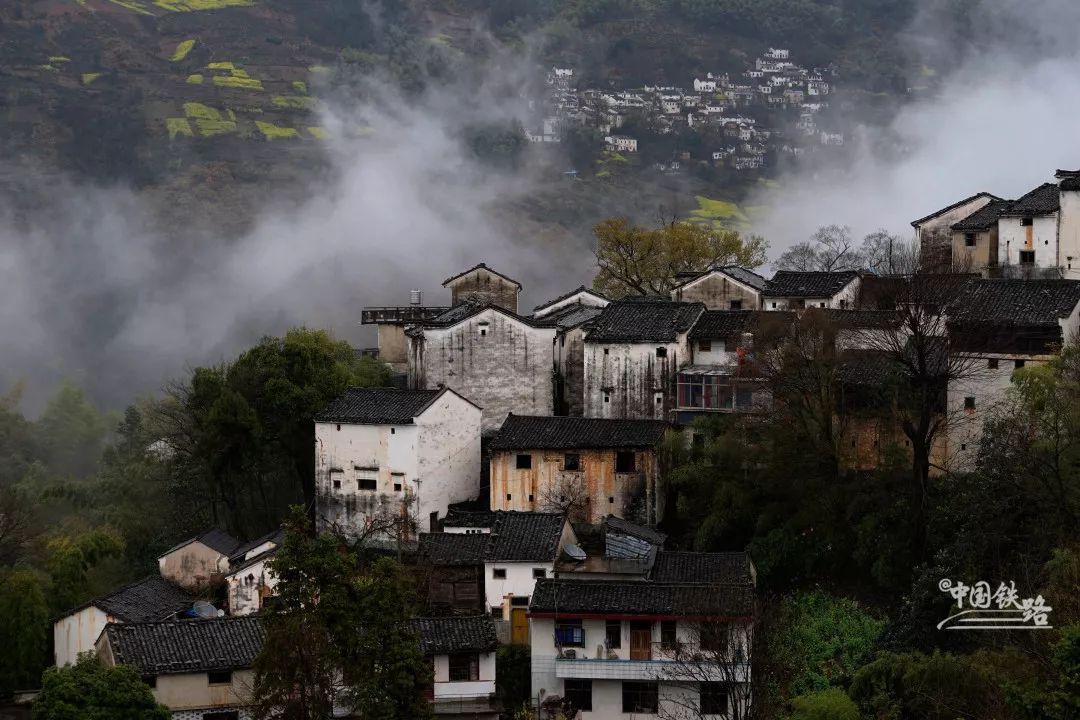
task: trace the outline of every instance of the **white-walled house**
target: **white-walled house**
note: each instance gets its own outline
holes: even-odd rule
[[[480,408],[449,388],[429,390],[402,390],[383,388],[350,388],[315,417],[317,519],[321,527],[338,527],[353,537],[366,532],[373,523],[384,524],[392,518],[406,517],[409,521],[382,535],[395,534],[401,539],[413,539],[418,528],[436,526],[451,504],[476,498],[480,491]]]
[[[684,278],[671,292],[672,300],[684,302],[702,302],[708,310],[758,310],[761,306],[761,295],[768,287],[768,281],[763,277],[747,269],[737,266],[719,266],[702,273],[686,273]]]
[[[471,720],[496,720],[500,709],[495,693],[497,636],[493,620],[488,616],[465,616],[414,618],[408,624],[417,636],[423,653],[432,662],[433,684],[429,697],[436,718],[450,718],[467,717]]]
[[[252,614],[261,610],[266,598],[272,595],[278,581],[268,566],[268,562],[274,557],[283,540],[283,531],[277,530],[243,546],[231,557],[231,568],[225,579],[226,583],[229,614],[234,616]]]
[[[554,407],[552,379],[553,373],[552,347],[557,331],[553,325],[518,315],[502,307],[462,302],[435,318],[408,331],[409,355],[409,384],[411,388],[424,389],[446,386],[483,408],[483,431],[495,431],[508,413],[552,415]]]
[[[169,708],[172,720],[250,720],[254,673],[251,666],[262,647],[265,635],[259,618],[254,616],[182,621],[107,625],[96,642],[97,655],[106,666],[133,665],[150,687],[156,701]]]
[[[832,309],[849,309],[855,307],[860,285],[860,277],[858,271],[814,272],[790,271],[778,271],[769,282],[769,286],[763,293],[763,309],[770,311],[779,310],[799,310],[807,308]]]
[[[608,149],[620,152],[636,153],[638,149],[638,139],[624,135],[609,135],[605,137],[605,142]],[[678,112],[678,107],[674,105],[670,112]]]
[[[1045,183],[1010,204],[1008,208],[998,215],[998,263],[1006,272],[1021,273],[1055,272],[1065,263],[1059,263],[1058,250],[1058,230],[1060,210],[1060,192],[1057,184]]]
[[[553,344],[553,363],[555,375],[554,387],[555,405],[553,412],[559,415],[583,415],[584,363],[584,337],[587,324],[600,314],[610,301],[599,293],[582,286],[534,308],[532,319],[537,322],[553,326],[557,332]]]
[[[240,547],[240,542],[225,531],[214,527],[173,547],[158,558],[160,576],[190,591],[197,591],[213,583],[221,581],[229,568],[229,557]]]
[[[949,463],[952,470],[972,470],[977,459],[985,421],[1005,398],[1015,370],[1047,363],[1057,355],[1063,345],[1074,341],[1080,331],[1080,280],[978,280],[967,285],[949,315],[950,350],[966,360],[958,365],[963,369],[948,385],[948,445]]]
[[[746,554],[660,553],[653,574],[655,579],[647,581],[556,579],[538,581],[530,608],[532,695],[568,707],[568,713],[580,712],[583,720],[619,720],[658,714],[669,717],[729,716],[736,703],[745,710],[750,692],[750,657],[754,612],[754,572]]]
[[[674,302],[664,298],[643,298],[635,300],[622,300],[609,304],[586,330],[584,341],[584,413],[585,417],[663,419],[673,407],[671,391],[676,370],[688,355],[688,333],[705,309],[704,304]]]
[[[1001,201],[998,197],[987,192],[979,192],[910,223],[915,230],[915,239],[920,255],[920,261],[924,269],[931,271],[940,271],[948,268],[951,262],[951,226],[971,215],[993,201]]]
[[[90,602],[65,614],[54,622],[53,629],[54,663],[59,666],[75,663],[80,653],[91,652],[95,649],[95,644],[105,627],[111,623],[138,623],[171,619],[192,607],[194,598],[181,588],[157,575],[152,575]]]

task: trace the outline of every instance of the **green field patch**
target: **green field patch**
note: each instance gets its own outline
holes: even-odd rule
[[[184,12],[216,10],[234,7],[249,7],[255,4],[254,0],[153,0],[153,4],[160,8],[172,12]]]
[[[70,58],[65,56],[49,56],[49,63],[66,63],[70,62]]]
[[[273,96],[272,103],[275,108],[284,109],[292,109],[312,111],[317,107],[318,99],[306,96]]]
[[[215,120],[221,120],[221,114],[217,109],[197,102],[188,102],[183,105],[186,118],[196,119]]]
[[[174,139],[178,136],[195,137],[188,118],[168,118],[166,122],[170,140]]]
[[[212,62],[207,65],[207,69],[216,70],[223,70],[232,71],[236,69],[234,64],[230,62]]]
[[[146,7],[144,3],[139,0],[110,0],[112,3],[130,10],[137,13],[145,15],[153,15],[153,13]]]
[[[320,127],[307,127],[306,129],[309,134],[314,138],[320,140],[325,140],[329,138],[329,134],[324,128]]]
[[[173,62],[180,62],[186,58],[194,47],[196,43],[196,39],[188,39],[179,43],[176,48],[170,59]]]
[[[102,76],[103,73],[99,72],[91,72],[89,73],[83,73],[81,76],[81,81],[84,86],[89,85]]]
[[[227,87],[232,88],[262,91],[264,89],[261,81],[254,79],[229,76],[215,76],[213,79],[214,84],[220,87]]]
[[[303,81],[293,81],[292,86],[296,92],[305,95],[308,93],[307,84]]]
[[[700,195],[695,197],[698,203],[698,208],[690,212],[692,222],[706,223],[729,228],[745,227],[748,223],[749,219],[736,203],[712,199]]]
[[[278,126],[264,121],[256,121],[256,125],[260,132],[269,140],[292,138],[299,138],[299,133],[295,128]]]
[[[314,65],[307,68],[312,73],[327,73],[331,70],[329,67],[321,65]]]
[[[43,64],[38,66],[38,69],[49,72],[58,72],[58,68],[50,64]]]
[[[203,84],[204,80],[204,76],[201,74],[193,74],[189,75],[186,81],[189,84],[199,85]]]
[[[211,137],[219,135],[234,133],[237,129],[237,122],[230,120],[213,120],[199,119],[195,121],[197,129],[202,137]]]

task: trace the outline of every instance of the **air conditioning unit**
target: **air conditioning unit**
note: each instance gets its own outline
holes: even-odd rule
[[[563,649],[560,654],[561,657],[568,659],[574,659],[577,655],[575,649]]]

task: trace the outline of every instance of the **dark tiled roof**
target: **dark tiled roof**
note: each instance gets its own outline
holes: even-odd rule
[[[727,338],[745,332],[752,324],[757,313],[749,310],[706,310],[700,317],[695,324],[689,335],[691,339]]]
[[[230,562],[245,562],[244,557],[250,551],[268,542],[280,546],[284,540],[284,530],[278,529],[264,535],[240,546],[230,553]]]
[[[446,519],[442,522],[444,527],[489,528],[493,526],[498,514],[498,511],[482,510],[463,510],[453,507],[449,507]]]
[[[534,613],[622,615],[746,617],[753,613],[754,589],[751,584],[729,585],[691,585],[634,581],[628,582],[593,580],[544,579],[536,581],[529,610]]]
[[[1002,200],[988,192],[981,192],[959,201],[947,207],[943,208],[915,221],[910,224],[915,227],[921,224],[953,210],[963,205],[973,201],[981,197],[987,197],[993,200]]]
[[[554,311],[534,321],[537,326],[563,328],[574,328],[592,320],[602,314],[603,308],[580,304],[572,304]]]
[[[183,541],[166,551],[162,556],[167,555],[194,542],[199,542],[223,555],[234,555],[241,542],[220,528],[211,528],[197,536]]]
[[[130,624],[109,624],[105,629],[117,663],[133,665],[144,675],[163,675],[249,668],[260,651],[265,637],[260,619],[256,616],[246,616],[199,620]]]
[[[999,217],[1011,207],[1013,201],[1003,200],[995,200],[953,225],[951,229],[955,231],[968,232],[983,231],[996,226]]]
[[[753,584],[753,579],[749,556],[744,552],[714,553],[686,552],[669,552],[661,551],[657,555],[651,578],[654,582],[669,583],[702,584]]]
[[[148,622],[166,619],[191,607],[194,601],[193,597],[181,588],[155,574],[137,582],[126,586],[89,604],[126,623]]]
[[[486,536],[490,541],[484,557],[487,562],[551,562],[555,559],[565,520],[562,515],[551,513],[516,512],[499,512],[491,533]]]
[[[840,328],[857,329],[892,328],[898,326],[901,317],[896,312],[885,310],[853,310],[831,309],[816,309],[812,312],[819,312],[833,324]]]
[[[609,299],[601,293],[592,289],[582,285],[559,296],[534,307],[533,312],[535,313],[571,297],[579,293],[585,292],[605,300]]]
[[[476,616],[458,617],[415,618],[409,621],[410,627],[419,639],[422,651],[426,655],[438,655],[462,652],[484,652],[497,649],[498,641],[492,617],[482,615]]]
[[[605,531],[613,532],[634,537],[654,545],[661,546],[667,541],[667,535],[656,530],[608,514],[604,519],[603,523]]]
[[[333,401],[315,417],[315,422],[337,422],[367,424],[408,424],[434,401],[444,390],[440,389],[428,390],[406,390],[387,388],[359,388],[353,387],[347,389],[343,395]]]
[[[523,416],[510,414],[489,444],[490,450],[567,449],[610,448],[640,448],[653,447],[661,440],[668,425],[666,421],[658,420],[616,419],[557,416]]]
[[[414,328],[408,332],[415,334],[421,331],[425,327],[433,328],[453,326],[486,310],[490,309],[527,325],[535,327],[549,327],[548,318],[535,319],[530,317],[520,315],[498,305],[490,303],[483,303],[467,300],[461,302],[442,313]]]
[[[778,271],[770,281],[769,286],[763,294],[773,297],[787,297],[818,298],[831,297],[841,291],[859,275],[857,271],[820,272]]]
[[[1020,217],[1048,215],[1058,211],[1060,207],[1060,189],[1056,183],[1046,183],[1036,188],[1013,202],[1001,215],[1009,217]]]
[[[689,330],[704,309],[704,305],[697,303],[679,303],[664,299],[625,299],[609,304],[593,322],[592,328],[586,335],[585,342],[650,342],[663,343],[675,341],[679,333]]]
[[[767,288],[769,282],[765,278],[750,270],[737,265],[728,265],[726,266],[718,266],[706,271],[698,272],[681,272],[676,274],[675,278],[678,282],[676,288],[685,286],[713,272],[720,272],[754,289],[761,291]]]
[[[985,324],[1019,326],[1057,326],[1059,320],[1068,317],[1080,302],[1080,280],[1020,280],[994,279],[972,281],[964,289],[953,304],[949,312],[950,324]]]
[[[865,387],[885,386],[902,376],[904,370],[893,355],[887,352],[876,350],[850,350],[845,353],[837,368],[837,380],[844,385],[852,387],[860,386]]]
[[[456,280],[461,278],[470,273],[479,269],[483,269],[515,285],[520,289],[521,285],[519,282],[489,267],[484,263],[478,263],[478,264],[466,270],[448,278],[443,283],[444,287]]]
[[[468,565],[483,564],[490,539],[488,533],[447,533],[422,533],[419,537],[419,554],[422,560],[434,565]]]

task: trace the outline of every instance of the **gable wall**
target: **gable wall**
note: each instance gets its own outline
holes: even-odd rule
[[[710,310],[730,310],[732,301],[740,301],[742,310],[759,310],[761,300],[760,293],[733,280],[720,273],[712,273],[706,277],[695,281],[685,286],[672,291],[673,300],[688,302],[701,302]]]
[[[518,312],[518,286],[485,269],[481,268],[473,271],[451,283],[451,304],[456,305],[467,300],[474,301],[484,304],[493,304],[516,313]]]

